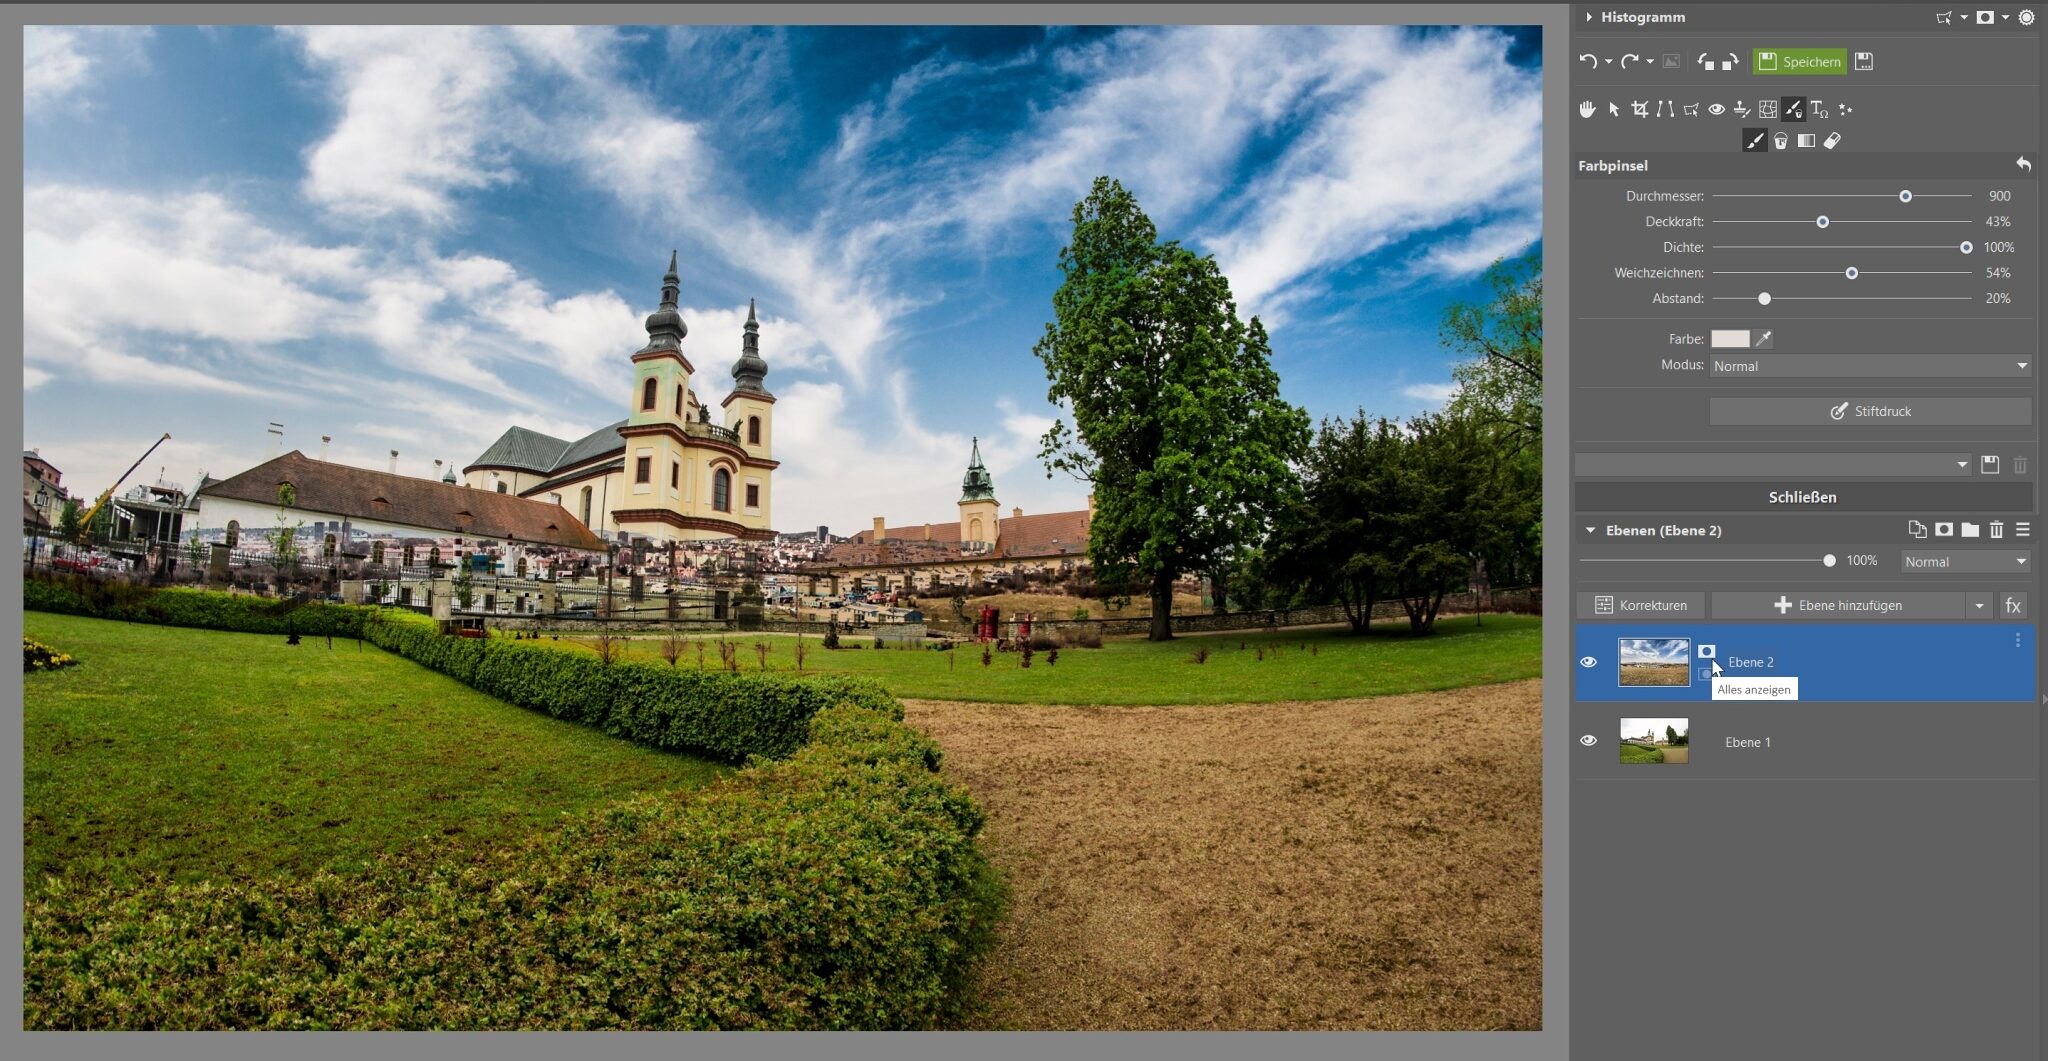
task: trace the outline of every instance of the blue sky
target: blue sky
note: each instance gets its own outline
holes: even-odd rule
[[[284,423],[287,446],[315,455],[329,434],[335,460],[426,475],[437,457],[463,466],[512,423],[570,438],[625,416],[631,367],[671,249],[678,250],[695,390],[714,403],[727,392],[748,298],[758,298],[776,408],[777,528],[950,520],[970,437],[979,434],[1002,503],[1032,512],[1082,507],[1085,486],[1044,474],[1036,440],[1057,414],[1032,346],[1044,329],[1072,207],[1098,173],[1119,177],[1168,237],[1218,257],[1242,308],[1268,323],[1285,396],[1320,417],[1430,409],[1447,396],[1452,358],[1435,335],[1446,302],[1476,295],[1479,271],[1539,237],[1539,35],[1530,29],[1330,27],[936,28],[28,28],[25,34],[24,445],[40,447],[77,493],[98,491],[164,430],[173,435],[139,476],[231,475],[263,459],[268,421]]]
[[[1662,639],[1620,639],[1619,644],[1620,661],[1623,665],[1638,664],[1652,664],[1691,663],[1691,644],[1690,639],[1666,638]]]

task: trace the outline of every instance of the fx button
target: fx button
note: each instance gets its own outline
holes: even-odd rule
[[[2029,618],[2027,602],[2028,593],[2023,592],[2008,592],[1999,594],[1999,604],[1998,608],[1999,618],[2005,620],[2024,620]]]

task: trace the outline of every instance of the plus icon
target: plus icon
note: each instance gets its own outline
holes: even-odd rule
[[[1785,616],[1794,605],[1784,594],[1781,594],[1780,599],[1772,603],[1772,607],[1776,608],[1781,616]]]

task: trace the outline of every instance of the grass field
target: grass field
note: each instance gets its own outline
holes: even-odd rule
[[[1620,743],[1620,764],[1660,764],[1666,761],[1664,752],[1658,749],[1630,743]]]
[[[30,612],[25,615],[26,634],[76,656],[79,666],[25,676],[23,783],[26,887],[34,892],[48,875],[126,883],[147,873],[187,880],[309,872],[323,865],[346,873],[403,844],[497,845],[554,825],[560,817],[634,792],[700,786],[724,770],[713,763],[645,748],[497,701],[394,655],[352,642],[285,644],[283,638],[139,625]]]
[[[1478,624],[1470,616],[1440,621],[1435,635],[1408,637],[1406,621],[1379,625],[1369,638],[1332,628],[1238,634],[1190,635],[1160,644],[1139,639],[1106,641],[1101,649],[1065,648],[1053,665],[1039,652],[1028,670],[1017,653],[993,653],[991,665],[983,667],[978,645],[949,652],[873,648],[824,650],[815,638],[808,639],[805,670],[874,677],[899,697],[971,702],[1124,705],[1208,704],[1319,700],[1433,691],[1540,676],[1540,616],[1495,615]],[[735,634],[743,671],[759,669],[754,643],[768,644],[767,669],[794,670],[794,637]],[[687,647],[679,667],[697,667],[696,643],[703,643],[707,667],[719,665],[713,637],[700,634]],[[660,641],[642,638],[627,643],[631,658],[659,660]],[[559,646],[587,648],[587,644],[564,634]],[[1206,649],[1206,663],[1192,661]],[[842,634],[849,645],[859,638]]]

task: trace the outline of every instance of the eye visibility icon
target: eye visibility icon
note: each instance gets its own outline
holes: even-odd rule
[[[1597,658],[1589,655],[1581,658],[1579,662],[1582,668],[1592,668],[1597,666],[1598,662]]]

